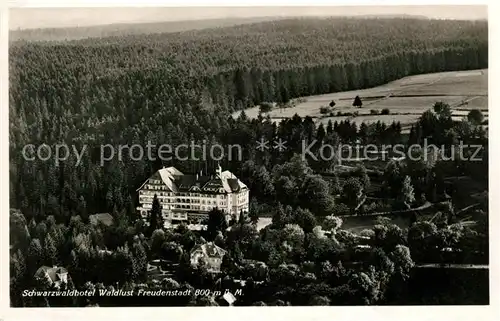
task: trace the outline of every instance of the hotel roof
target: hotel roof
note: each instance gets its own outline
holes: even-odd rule
[[[247,188],[247,186],[238,179],[237,179],[235,175],[229,171],[222,172],[219,168],[216,175],[211,176],[201,175],[185,175],[174,167],[167,167],[159,170],[148,179],[160,180],[173,192],[194,192],[220,194],[233,193]],[[148,181],[147,179],[138,190],[142,188]]]
[[[199,251],[203,253],[205,255],[209,257],[221,257],[225,255],[226,251],[213,243],[214,242],[208,242],[210,243],[201,244],[196,246],[191,250],[191,254]]]

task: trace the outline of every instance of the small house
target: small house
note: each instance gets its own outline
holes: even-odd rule
[[[55,267],[41,266],[36,272],[34,276],[35,278],[44,282],[50,287],[54,287],[54,288],[58,289],[68,284],[68,272],[65,268],[61,267],[53,266]]]
[[[197,245],[191,250],[190,258],[192,266],[199,266],[202,264],[204,264],[209,272],[217,273],[220,272],[220,269],[222,262],[223,257],[227,252],[213,243],[213,242]]]

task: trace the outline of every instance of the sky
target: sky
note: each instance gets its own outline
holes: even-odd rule
[[[9,10],[9,29],[20,29],[63,27],[86,26],[119,23],[136,23],[170,21],[187,20],[213,19],[230,17],[234,18],[274,16],[318,16],[393,15],[407,14],[412,15],[422,15],[430,18],[451,19],[487,19],[487,6],[439,5],[427,6],[366,6],[296,7],[174,7],[168,8],[164,7],[148,8],[141,7],[131,8],[118,7],[112,8],[15,8]]]

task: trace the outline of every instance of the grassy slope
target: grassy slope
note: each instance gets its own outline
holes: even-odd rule
[[[296,112],[300,117],[309,116],[321,117],[320,107],[328,105],[331,100],[335,100],[336,104],[334,114],[338,111],[345,113],[358,111],[361,116],[355,117],[356,121],[369,123],[379,120],[390,123],[394,120],[399,120],[403,125],[415,122],[421,113],[429,109],[437,101],[443,101],[455,108],[466,109],[480,109],[487,114],[488,104],[488,70],[476,70],[472,71],[466,71],[435,73],[406,77],[381,86],[361,90],[349,91],[313,96],[304,97],[306,101],[298,104],[292,108],[274,110],[270,112],[271,117],[280,118],[292,117]],[[397,113],[401,115],[374,116],[369,114],[371,109],[375,109],[379,111],[384,108],[388,108],[393,113]],[[363,109],[352,107],[352,102],[356,94],[360,96],[364,102]],[[258,115],[258,107],[245,110],[247,116],[254,118]],[[341,117],[326,117],[319,120],[326,125],[329,119],[340,121],[349,117],[343,116]],[[456,115],[467,115],[462,111],[456,111]],[[236,117],[241,112],[237,111],[232,115]],[[464,101],[468,101],[467,105],[460,105]]]

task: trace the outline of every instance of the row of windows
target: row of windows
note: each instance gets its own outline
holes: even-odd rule
[[[164,211],[163,216],[164,219],[168,219],[170,216],[174,218],[181,219],[187,219],[187,213],[169,213],[165,212]],[[148,211],[143,210],[142,212],[141,210],[141,216],[146,219],[148,218]],[[170,214],[172,215],[169,215]]]
[[[174,218],[178,218],[179,220],[179,218],[183,219],[182,218],[186,219],[187,217],[187,213],[165,213],[165,215],[163,215],[165,219],[168,219],[170,216]]]
[[[206,206],[188,205],[176,205],[172,208],[178,209],[193,210],[205,211],[209,211],[216,207],[214,206]]]
[[[206,218],[209,216],[205,213],[184,213],[180,212],[182,213],[164,213],[163,217],[166,219],[170,218],[179,219],[195,218]],[[149,214],[147,210],[141,210],[141,216],[145,219],[147,219]]]
[[[145,185],[145,189],[152,190],[170,190],[166,187],[168,186],[162,185]]]
[[[178,202],[200,202],[200,199],[196,198],[176,198],[175,200]],[[143,193],[141,193],[140,196],[146,199],[150,199],[152,200],[154,196],[154,193],[147,194]],[[179,197],[177,196],[169,196],[172,198],[166,198],[162,197],[167,195],[162,195],[162,193],[158,193],[160,194],[156,194],[159,199],[167,199],[174,200],[173,197]],[[222,196],[218,199],[224,200],[227,198],[224,196]],[[206,200],[202,199],[201,199],[202,202]],[[208,197],[211,198],[216,198],[214,197]],[[215,200],[212,201],[215,202]],[[206,201],[209,202],[211,201]]]
[[[192,212],[188,213],[184,212],[180,208],[181,212],[173,213],[169,211],[163,211],[162,215],[165,220],[174,219],[194,219],[198,218],[201,219],[208,218],[208,212],[213,208],[209,207],[202,207],[200,208],[187,208],[184,210],[199,211],[201,212]],[[150,214],[149,209],[140,209],[140,213],[143,219],[147,220]],[[236,209],[236,208],[231,212],[235,213],[239,213],[242,211],[248,211],[248,207],[243,207]],[[230,218],[230,213],[226,213],[226,218]]]
[[[146,190],[142,190],[138,193],[141,195],[152,195],[157,194],[157,196],[167,196],[188,197],[200,197],[211,198],[215,198],[218,196],[221,198],[226,198],[226,195],[216,195],[210,194],[190,193],[184,193],[164,192],[158,192],[160,193],[151,192]],[[155,188],[147,188],[147,184],[146,187],[149,191]],[[166,191],[166,186],[165,189]]]
[[[173,213],[172,216],[174,218],[187,218],[187,215],[185,214]]]
[[[210,205],[204,206],[196,205],[192,205],[174,204],[176,205],[168,206],[164,206],[163,208],[163,212],[164,214],[168,213],[168,210],[175,209],[196,210],[205,211],[209,211],[218,206],[214,205]],[[144,204],[143,207],[145,209],[152,209],[151,204]],[[222,205],[220,209],[223,209]]]
[[[174,203],[179,203],[198,204],[217,205],[217,202],[215,200],[209,201],[211,200],[202,200],[178,199],[159,199],[160,204]],[[140,203],[151,203],[153,202],[153,198],[151,197],[140,197],[139,199]],[[224,201],[222,201],[218,203],[221,206],[225,206],[227,203]]]

